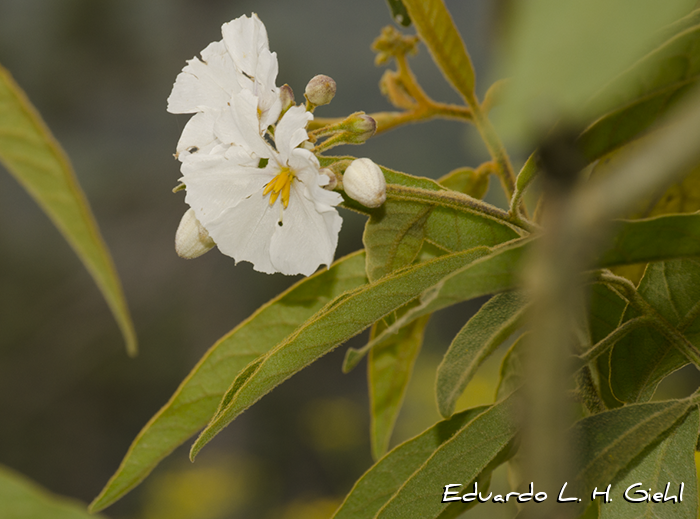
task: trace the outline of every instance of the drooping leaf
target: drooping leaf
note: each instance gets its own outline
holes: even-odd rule
[[[362,519],[375,516],[376,512],[385,504],[414,472],[419,469],[434,452],[467,424],[488,409],[486,405],[456,413],[451,419],[439,422],[419,435],[397,446],[371,467],[356,483],[335,514],[332,519]]]
[[[434,60],[452,86],[466,99],[471,99],[474,95],[475,76],[471,60],[460,34],[455,26],[451,16],[442,0],[402,0],[421,39],[427,46]]]
[[[364,252],[360,251],[335,261],[331,268],[304,279],[260,308],[251,316],[214,344],[193,369],[167,403],[145,426],[133,442],[119,468],[91,505],[91,510],[98,511],[113,503],[141,482],[160,461],[204,427],[215,413],[221,398],[234,378],[250,363],[271,349],[327,303],[343,293],[354,289],[367,283]]]
[[[520,326],[529,299],[522,293],[513,291],[495,295],[468,321],[453,340],[437,370],[436,389],[436,397],[439,411],[443,417],[448,417],[453,413],[456,402],[484,360]]]
[[[679,31],[621,75],[605,88],[601,95],[605,95],[615,100],[616,108],[602,116],[584,131],[579,140],[582,151],[589,161],[593,161],[634,138],[646,130],[695,84],[700,76],[700,53],[697,48],[700,43],[700,25],[695,25]]]
[[[468,486],[488,467],[505,451],[512,453],[510,447],[517,430],[517,422],[514,417],[517,393],[496,404],[464,426],[449,439],[436,449],[430,456],[397,490],[376,515],[377,519],[403,519],[407,517],[419,517],[423,519],[437,518],[447,507],[449,503],[442,503],[438,492],[443,489],[446,483],[460,483]],[[507,461],[502,456],[499,461]]]
[[[56,226],[74,250],[98,286],[110,308],[122,332],[128,353],[135,356],[137,350],[136,336],[119,279],[106,246],[101,237],[96,223],[66,155],[22,90],[14,81],[8,71],[0,65],[0,162],[31,195]]]
[[[611,369],[611,386],[616,397],[625,402],[647,401],[651,398],[659,382],[668,375],[688,363],[687,359],[674,347],[666,337],[655,329],[650,327],[644,327],[632,331],[613,347],[610,363]],[[648,265],[638,289],[640,294],[668,323],[677,328],[694,344],[700,343],[700,323],[697,318],[700,305],[700,261],[694,257],[653,263]],[[639,315],[637,311],[629,306],[622,320],[626,321]]]
[[[0,517],[10,519],[98,519],[105,516],[99,516],[88,513],[86,505],[75,499],[57,495],[51,493],[26,477],[4,466],[0,466]]]
[[[697,408],[693,408],[676,426],[670,429],[655,443],[649,446],[633,460],[624,472],[620,474],[612,484],[611,495],[623,497],[626,491],[631,498],[638,499],[643,496],[639,494],[634,495],[635,490],[652,491],[652,497],[657,493],[664,493],[668,484],[668,496],[678,496],[681,482],[684,488],[683,500],[679,502],[630,502],[623,498],[613,499],[601,507],[600,519],[630,519],[644,517],[659,519],[698,519],[698,508],[696,473],[694,454],[700,422]]]
[[[562,2],[555,0],[537,0],[514,4],[513,20],[509,37],[509,45],[505,50],[502,76],[514,78],[504,110],[509,130],[526,140],[533,137],[533,127],[544,131],[560,118],[580,123],[617,105],[617,96],[603,87],[660,43],[658,30],[688,13],[694,5],[693,0],[673,0],[662,2],[651,0],[623,0],[612,2],[601,0]],[[635,89],[634,77],[617,79],[619,87],[625,91]]]
[[[427,315],[417,319],[401,329],[397,334],[389,336],[371,350],[368,360],[368,375],[370,406],[370,435],[373,459],[379,459],[387,450],[396,419],[400,410],[416,359],[422,346],[425,328],[431,316]],[[381,321],[373,326],[381,330],[386,326]],[[377,333],[373,327],[373,334]]]
[[[241,385],[235,379],[230,389],[223,397],[218,411],[192,447],[191,455],[193,459],[201,448],[238,415],[276,386],[346,340],[357,334],[378,320],[409,302],[453,272],[488,254],[490,250],[484,246],[467,251],[449,254],[427,262],[407,267],[384,277],[375,282],[346,293],[332,301],[266,354],[252,375]]]
[[[653,443],[683,417],[696,402],[692,399],[688,399],[630,405],[590,416],[578,421],[572,429],[572,446],[574,455],[578,458],[580,468],[568,487],[572,495],[579,497],[589,495],[593,488],[603,486],[605,482],[611,482],[615,476],[632,462],[645,448]],[[582,514],[587,502],[570,505],[577,508]]]

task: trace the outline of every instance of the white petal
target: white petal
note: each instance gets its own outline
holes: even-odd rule
[[[227,150],[226,155],[206,155],[194,154],[185,158],[182,165],[183,181],[186,186],[186,195],[185,200],[194,210],[197,218],[210,232],[209,223],[220,217],[225,210],[236,205],[254,193],[258,192],[262,193],[263,186],[273,178],[273,174],[257,168],[257,159],[249,158],[246,165],[242,159],[245,155],[240,150]],[[241,156],[233,160],[229,158],[237,153]]]
[[[279,270],[272,264],[270,255],[271,237],[277,228],[280,215],[280,206],[278,202],[271,207],[266,199],[262,199],[262,185],[258,191],[234,207],[228,209],[217,219],[207,225],[207,229],[221,251],[238,261],[247,261],[252,263],[255,270],[271,274]]]
[[[181,137],[177,144],[176,151],[180,160],[191,153],[196,153],[208,154],[217,145],[221,143],[214,133],[214,123],[218,115],[218,111],[208,110],[207,111],[198,113],[191,117],[184,127]]]
[[[244,73],[250,78],[254,78],[257,71],[258,57],[262,50],[269,50],[269,46],[267,34],[265,27],[255,13],[250,18],[242,16],[230,22],[226,23],[222,26],[222,30],[223,40],[237,68]]]
[[[272,263],[277,271],[290,275],[299,273],[308,276],[314,273],[321,264],[330,265],[333,260],[342,220],[334,208],[324,213],[319,213],[316,209],[314,202],[308,199],[302,192],[303,186],[296,181],[292,186],[289,205],[283,214],[283,225],[278,227],[273,234],[270,247],[270,252]]]
[[[305,106],[294,106],[286,112],[278,124],[275,131],[275,143],[278,151],[285,162],[290,158],[292,150],[309,138],[305,128],[308,122],[313,119],[313,115],[305,110]]]
[[[258,99],[250,91],[244,90],[231,98],[230,106],[222,111],[214,126],[214,133],[222,142],[234,144],[244,147],[261,158],[270,158],[273,151],[260,134],[258,114]]]
[[[172,91],[168,99],[168,111],[172,113],[192,113],[201,111],[207,108],[222,109],[232,95],[240,90],[237,78],[238,73],[231,57],[222,41],[212,43],[202,51],[202,61],[195,57],[188,64],[177,77]]]
[[[260,117],[261,122],[260,127],[263,131],[269,126],[277,122],[282,109],[282,102],[280,98],[280,90],[275,84],[278,71],[278,66],[276,54],[265,50],[260,55],[255,80],[255,92],[259,99]]]

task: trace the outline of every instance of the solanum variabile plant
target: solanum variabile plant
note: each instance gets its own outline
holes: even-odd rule
[[[328,104],[344,86],[323,75],[312,78],[299,101],[288,85],[277,87],[277,55],[270,50],[264,24],[254,13],[223,24],[222,39],[209,45],[178,74],[167,105],[170,112],[192,114],[176,147],[187,205],[175,243],[179,254],[192,259],[214,248],[263,272],[306,276],[213,344],[165,405],[139,433],[114,476],[91,505],[93,512],[106,508],[139,484],[168,453],[192,438],[191,459],[240,414],[300,370],[369,328],[367,345],[347,350],[343,370],[350,371],[366,358],[374,465],[354,484],[333,518],[455,518],[474,506],[482,516],[503,500],[516,501],[523,517],[698,517],[697,483],[694,456],[700,424],[697,391],[672,401],[653,399],[659,383],[687,364],[700,367],[700,183],[696,168],[700,160],[700,94],[695,86],[700,73],[700,11],[692,0],[659,2],[537,0],[508,5],[498,79],[478,98],[476,75],[468,52],[443,0],[390,0],[394,20],[415,28],[415,36],[387,26],[373,44],[379,65],[396,67],[385,72],[379,85],[393,110],[316,118],[315,107]],[[449,118],[475,127],[490,158],[483,163],[462,167],[437,180],[397,172],[369,157],[333,156],[328,151],[341,144],[361,144],[374,135],[435,118]],[[390,449],[392,433],[431,314],[481,296],[492,296],[455,336],[435,374],[435,400],[443,419],[417,436]],[[502,357],[498,389],[489,405],[459,410],[456,403],[487,358],[512,341]],[[410,67],[410,56],[423,45],[462,101],[454,105],[431,99]],[[362,250],[338,259],[335,255],[344,210],[367,215]],[[488,495],[492,471],[508,463],[513,495]],[[509,201],[505,209],[483,201],[492,175]],[[503,137],[528,154],[512,161]]]

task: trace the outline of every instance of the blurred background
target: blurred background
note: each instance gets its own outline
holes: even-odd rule
[[[370,112],[392,109],[377,87],[384,68],[374,67],[370,43],[391,20],[386,1],[258,0],[3,0],[0,4],[0,61],[25,91],[69,155],[117,266],[138,332],[141,354],[135,359],[128,359],[117,327],[91,278],[53,225],[9,174],[0,168],[0,462],[27,475],[51,491],[90,502],[104,486],[142,426],[160,408],[211,344],[298,278],[260,274],[215,250],[192,262],[178,258],[173,247],[174,233],[185,208],[183,193],[171,193],[179,178],[179,164],[172,156],[187,116],[166,113],[166,101],[178,71],[210,42],[221,39],[222,23],[256,11],[265,25],[279,61],[278,85],[289,83],[300,101],[307,81],[320,72],[335,78],[339,90],[332,104],[316,111],[318,116],[343,116],[358,110]],[[232,424],[191,464],[187,458],[188,444],[167,458],[143,484],[105,512],[108,517],[128,519],[326,518],[370,464],[368,402],[364,364],[346,376],[340,371],[345,345],[277,388]],[[488,157],[474,131],[457,122],[437,121],[402,128],[370,140],[361,148],[344,147],[332,152],[366,156],[385,166],[419,176],[438,178],[456,167],[477,165]],[[391,445],[420,432],[438,419],[433,393],[435,368],[454,334],[483,301],[475,301],[433,318]],[[485,0],[446,0],[475,63],[480,94],[486,90],[496,3]],[[437,101],[460,102],[422,47],[411,63],[423,87]],[[344,220],[336,258],[360,248],[364,217],[340,209]],[[489,363],[474,381],[462,406],[492,401],[498,361]],[[499,185],[493,182],[487,200],[503,206]],[[350,344],[358,347],[367,339],[364,334]]]

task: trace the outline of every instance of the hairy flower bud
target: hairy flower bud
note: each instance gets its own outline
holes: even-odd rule
[[[331,78],[324,75],[317,75],[310,80],[305,89],[305,97],[313,106],[320,106],[329,104],[334,97],[336,92],[336,82]]]
[[[195,217],[195,213],[193,209],[189,209],[183,216],[176,232],[175,243],[175,248],[178,255],[186,259],[194,259],[204,254],[214,247],[215,243],[209,235],[207,231]]]
[[[347,195],[367,207],[373,208],[381,206],[386,201],[386,182],[383,174],[381,170],[374,162],[367,158],[355,159],[346,170],[343,177],[343,187]]]
[[[319,171],[319,174],[327,176],[329,180],[327,184],[323,185],[324,189],[330,190],[334,190],[338,184],[338,180],[336,175],[330,168],[324,168]]]
[[[377,124],[373,118],[363,112],[357,112],[352,114],[343,121],[343,127],[346,132],[346,142],[350,144],[361,144],[368,140],[376,131]]]

